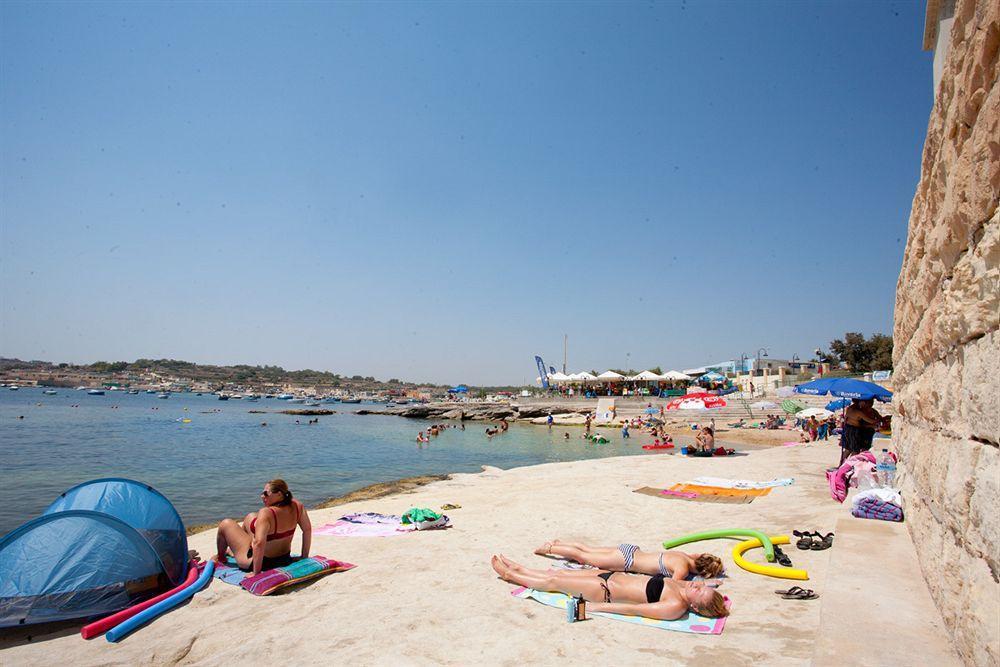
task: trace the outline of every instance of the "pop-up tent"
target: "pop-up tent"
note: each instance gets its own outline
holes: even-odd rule
[[[90,481],[67,490],[39,517],[26,523],[0,539],[0,627],[110,614],[182,582],[189,566],[185,528],[172,503],[150,486],[127,479],[110,478]]]

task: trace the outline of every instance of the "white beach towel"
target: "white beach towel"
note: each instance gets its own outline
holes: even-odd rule
[[[759,482],[751,480],[736,480],[725,478],[703,476],[686,483],[687,484],[725,488],[740,489],[756,489],[773,488],[783,486],[788,486],[794,484],[794,478],[777,478],[763,482]]]

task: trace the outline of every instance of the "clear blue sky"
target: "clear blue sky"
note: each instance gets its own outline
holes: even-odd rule
[[[894,294],[932,97],[931,54],[921,51],[923,2],[690,3],[115,3],[1,3],[0,8],[0,215],[0,355],[74,362],[160,357],[215,363],[259,363],[438,382],[517,383],[534,380],[533,354],[560,366],[564,332],[570,335],[570,370],[624,366],[682,368],[768,348],[772,357],[804,356],[848,330],[891,333]]]

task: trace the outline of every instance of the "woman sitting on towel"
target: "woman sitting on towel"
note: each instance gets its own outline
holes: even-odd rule
[[[264,506],[260,511],[247,514],[242,525],[231,519],[225,519],[220,523],[217,533],[217,562],[226,563],[227,552],[234,556],[240,569],[249,570],[255,575],[264,570],[282,566],[290,562],[291,545],[296,526],[302,529],[301,557],[308,557],[311,545],[312,529],[309,517],[301,502],[294,500],[286,482],[275,478],[267,483],[260,495]]]
[[[560,571],[555,572],[530,569],[513,562],[501,555],[493,555],[491,565],[502,579],[511,583],[544,591],[557,592],[572,596],[581,596],[588,601],[588,610],[595,612],[605,612],[663,620],[677,620],[692,611],[707,617],[716,618],[728,615],[723,596],[717,591],[701,581],[679,582],[659,574],[652,576],[595,570]]]
[[[651,575],[661,575],[680,581],[685,580],[688,576],[695,575],[708,579],[715,579],[723,572],[723,562],[716,556],[708,553],[690,554],[679,551],[662,551],[652,552],[640,550],[636,545],[622,544],[617,547],[595,547],[583,544],[555,540],[546,543],[534,552],[539,555],[560,557],[604,570]]]

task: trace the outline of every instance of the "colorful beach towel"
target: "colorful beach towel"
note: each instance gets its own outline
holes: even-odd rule
[[[747,496],[757,497],[769,495],[771,491],[771,487],[756,489],[739,489],[683,483],[678,483],[669,488],[670,491],[685,493],[696,493],[700,495],[738,496],[749,495]]]
[[[614,620],[674,631],[701,634],[721,634],[725,626],[726,618],[708,618],[690,612],[683,618],[671,621],[660,620],[602,612],[588,612],[588,616],[603,617]],[[519,587],[510,592],[513,596],[524,599],[531,598],[545,605],[565,610],[570,598],[564,594],[540,591],[523,587]],[[726,601],[726,607],[731,608],[731,601],[727,596]]]
[[[314,535],[349,537],[387,537],[404,535],[414,531],[414,527],[399,524],[397,516],[397,524],[377,523],[356,523],[342,518],[334,523],[321,526],[313,530]]]
[[[367,512],[363,513],[355,513],[342,516],[339,520],[360,524],[372,524],[399,525],[401,521],[401,516],[397,515],[390,515],[372,512]]]
[[[287,587],[312,579],[336,572],[342,572],[356,567],[356,565],[319,556],[299,560],[287,566],[263,572],[258,575],[245,578],[240,584],[242,588],[255,595],[268,595]]]
[[[257,596],[269,595],[281,589],[332,573],[345,571],[356,567],[355,565],[331,559],[321,556],[314,556],[300,559],[286,566],[264,571],[257,575],[250,576],[240,570],[236,570],[242,577],[236,582],[236,575],[229,573],[227,578],[217,577],[228,583],[238,584],[244,589]],[[236,568],[223,568],[227,570]]]
[[[755,496],[745,494],[739,495],[720,495],[700,494],[692,492],[679,492],[674,490],[651,487],[640,487],[632,492],[659,498],[678,500],[692,502],[700,502],[722,504],[749,504],[754,500]]]

